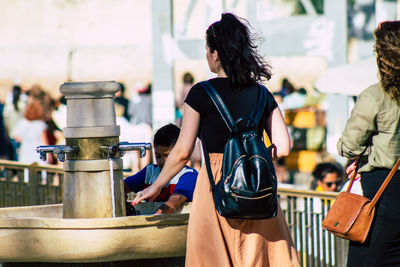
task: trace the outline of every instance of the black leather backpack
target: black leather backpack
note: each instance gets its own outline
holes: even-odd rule
[[[214,183],[207,150],[204,141],[202,137],[205,158],[208,174],[210,180],[215,206],[220,215],[228,218],[243,219],[264,219],[276,216],[277,210],[277,181],[275,171],[269,150],[261,139],[258,134],[258,125],[266,104],[266,87],[259,85],[260,91],[257,106],[255,106],[251,114],[250,118],[239,118],[235,122],[218,93],[208,81],[204,81],[199,83],[208,94],[220,113],[229,129],[231,134],[225,146],[223,159],[221,180],[216,184]]]

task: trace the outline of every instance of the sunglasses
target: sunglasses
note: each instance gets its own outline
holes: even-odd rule
[[[337,187],[340,186],[342,182],[341,181],[337,181],[335,182],[326,182],[325,184],[329,187],[331,187],[334,183]]]

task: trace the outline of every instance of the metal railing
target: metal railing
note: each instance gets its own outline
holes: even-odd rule
[[[8,207],[25,206],[38,205],[57,204],[63,202],[63,193],[62,189],[64,174],[62,167],[58,166],[44,165],[40,165],[36,163],[30,164],[24,164],[14,161],[0,160],[0,207]],[[124,176],[130,175],[130,173],[124,173]]]
[[[318,267],[345,266],[347,255],[347,241],[336,237],[322,228],[322,221],[336,197],[338,193],[319,192],[308,190],[299,190],[295,189],[279,188],[278,192],[283,213],[286,218],[287,222],[301,261],[302,266],[311,267]],[[64,174],[62,168],[57,166],[45,166],[35,163],[30,165],[18,163],[14,161],[10,161],[0,160],[0,207],[26,206],[44,204],[53,204],[62,203],[62,187]],[[124,173],[124,177],[130,174]]]
[[[342,239],[335,236],[322,228],[322,221],[325,217],[333,202],[339,193],[327,192],[318,192],[310,190],[302,190],[279,188],[278,191],[281,207],[288,223],[289,229],[292,235],[297,251],[299,251],[299,257],[303,266],[321,266],[325,267],[338,266],[345,266],[347,257],[348,241]]]
[[[13,161],[0,160],[0,207],[26,206],[33,205],[62,203],[62,188],[64,172],[61,167],[39,165],[36,163],[30,164],[23,164]]]

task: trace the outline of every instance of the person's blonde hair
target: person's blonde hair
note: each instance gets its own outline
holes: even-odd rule
[[[381,80],[382,88],[383,86],[384,91],[391,95],[391,97],[399,103],[400,101],[400,21],[388,21],[380,24],[375,31],[374,35],[376,40],[375,44],[375,48],[377,56],[377,64]]]

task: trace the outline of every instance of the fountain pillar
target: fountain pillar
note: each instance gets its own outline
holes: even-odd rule
[[[78,148],[76,152],[67,154],[63,166],[64,171],[63,218],[98,218],[126,216],[125,208],[122,165],[119,149],[112,151],[112,147],[118,148],[119,142],[120,129],[116,122],[113,96],[119,89],[119,85],[114,82],[68,82],[61,85],[60,90],[67,100],[67,126],[64,130],[64,135],[66,139],[66,147]]]

